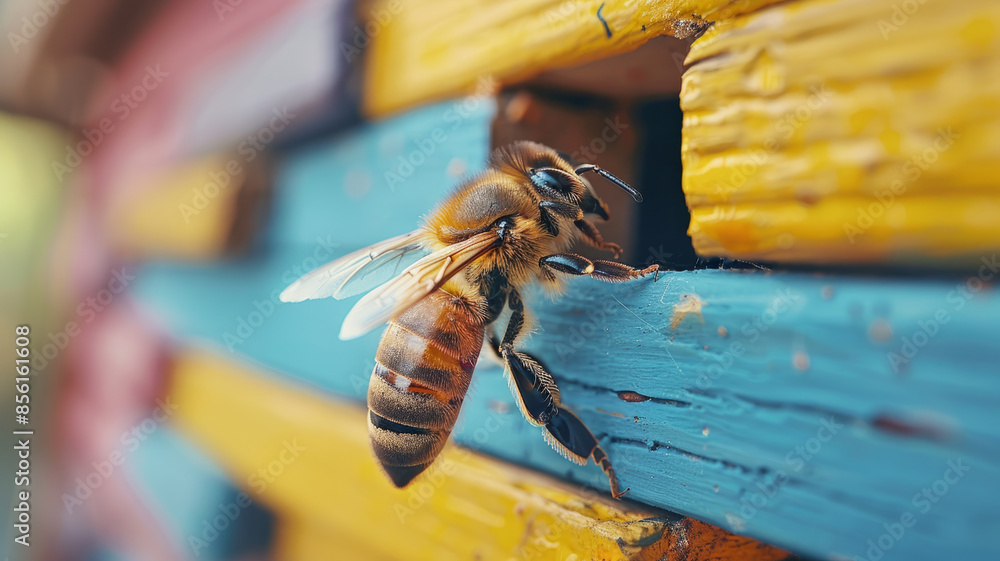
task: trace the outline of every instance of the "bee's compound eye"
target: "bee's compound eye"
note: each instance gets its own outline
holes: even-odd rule
[[[545,191],[563,192],[564,188],[554,175],[547,171],[536,169],[529,170],[532,183],[540,190]]]
[[[502,239],[506,239],[510,232],[513,231],[515,224],[514,220],[512,216],[505,216],[498,219],[494,224],[495,231]]]

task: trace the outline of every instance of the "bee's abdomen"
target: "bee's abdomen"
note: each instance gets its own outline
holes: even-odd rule
[[[481,319],[468,302],[439,289],[391,322],[380,343],[368,391],[369,431],[373,451],[380,464],[397,487],[403,487],[430,465],[443,447],[455,423],[470,382],[482,343],[484,330]]]

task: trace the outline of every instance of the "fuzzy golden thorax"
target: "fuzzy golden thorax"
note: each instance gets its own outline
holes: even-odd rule
[[[508,231],[505,242],[469,266],[465,276],[471,281],[492,270],[498,270],[517,288],[539,278],[539,261],[541,257],[566,250],[573,242],[576,230],[570,218],[555,217],[559,233],[554,237],[542,227],[539,199],[526,175],[509,169],[507,174],[492,168],[465,181],[426,218],[424,224],[430,249],[436,250],[463,240],[496,227],[496,223],[503,218],[510,218],[515,226]]]

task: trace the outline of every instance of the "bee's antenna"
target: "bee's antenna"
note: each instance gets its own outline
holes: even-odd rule
[[[593,164],[585,164],[579,166],[574,170],[577,175],[590,171],[596,172],[596,173],[612,182],[630,194],[636,202],[641,203],[643,200],[642,194],[609,172]]]

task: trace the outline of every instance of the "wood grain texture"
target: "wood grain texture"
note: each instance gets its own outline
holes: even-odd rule
[[[631,503],[614,501],[462,449],[448,448],[431,470],[422,475],[404,492],[392,487],[372,461],[366,436],[365,409],[356,405],[333,401],[304,388],[294,388],[211,354],[192,352],[179,355],[171,391],[178,412],[175,423],[191,438],[213,454],[236,481],[248,481],[247,493],[276,511],[286,528],[280,533],[278,554],[281,559],[353,558],[410,559],[588,559],[661,559],[664,555],[681,556],[692,561],[747,560],[775,561],[787,557],[787,553],[708,525]],[[337,536],[350,536],[346,547],[341,547]],[[362,557],[345,557],[353,551]]]
[[[417,0],[378,0],[364,4],[358,13],[372,32],[357,32],[353,45],[344,45],[346,56],[368,56],[364,106],[369,116],[382,116],[422,102],[474,92],[478,80],[487,77],[502,83],[516,82],[550,69],[588,62],[631,50],[652,38],[663,34],[685,39],[703,30],[712,22],[777,0],[745,0],[734,2],[715,0],[679,0],[661,1],[639,0],[521,0],[500,2],[455,0],[424,2]]]
[[[566,402],[601,437],[629,498],[697,518],[819,559],[866,558],[870,545],[909,512],[917,521],[897,540],[891,536],[883,560],[996,559],[1000,520],[993,505],[1000,479],[1000,434],[995,421],[1000,395],[996,318],[1000,316],[1000,299],[988,277],[1000,263],[989,253],[979,275],[931,279],[724,271],[664,272],[659,279],[612,286],[589,279],[572,280],[568,293],[556,302],[530,297],[539,330],[526,345],[554,372]],[[135,282],[135,294],[182,341],[209,341],[225,353],[251,359],[325,392],[363,401],[379,336],[376,332],[346,344],[335,337],[354,300],[282,305],[270,300],[303,270],[322,262],[322,250],[339,255],[412,228],[450,187],[446,170],[459,160],[474,170],[486,159],[488,107],[448,132],[446,140],[393,191],[381,179],[413,145],[396,146],[394,138],[426,139],[441,123],[449,104],[427,108],[293,155],[282,165],[273,218],[260,254],[214,267],[150,263]],[[454,436],[457,443],[579,483],[606,490],[606,479],[597,466],[575,467],[545,445],[539,430],[523,421],[498,367],[482,356]],[[972,467],[935,502],[913,497],[943,480],[952,460]]]
[[[698,253],[774,262],[851,264],[870,263],[969,267],[984,253],[1000,248],[1000,193],[996,179],[1000,170],[995,148],[1000,145],[1000,4],[987,0],[973,0],[954,3],[881,0],[806,0],[767,7],[751,14],[720,22],[693,44],[683,82],[685,191],[693,219],[689,230]]]

